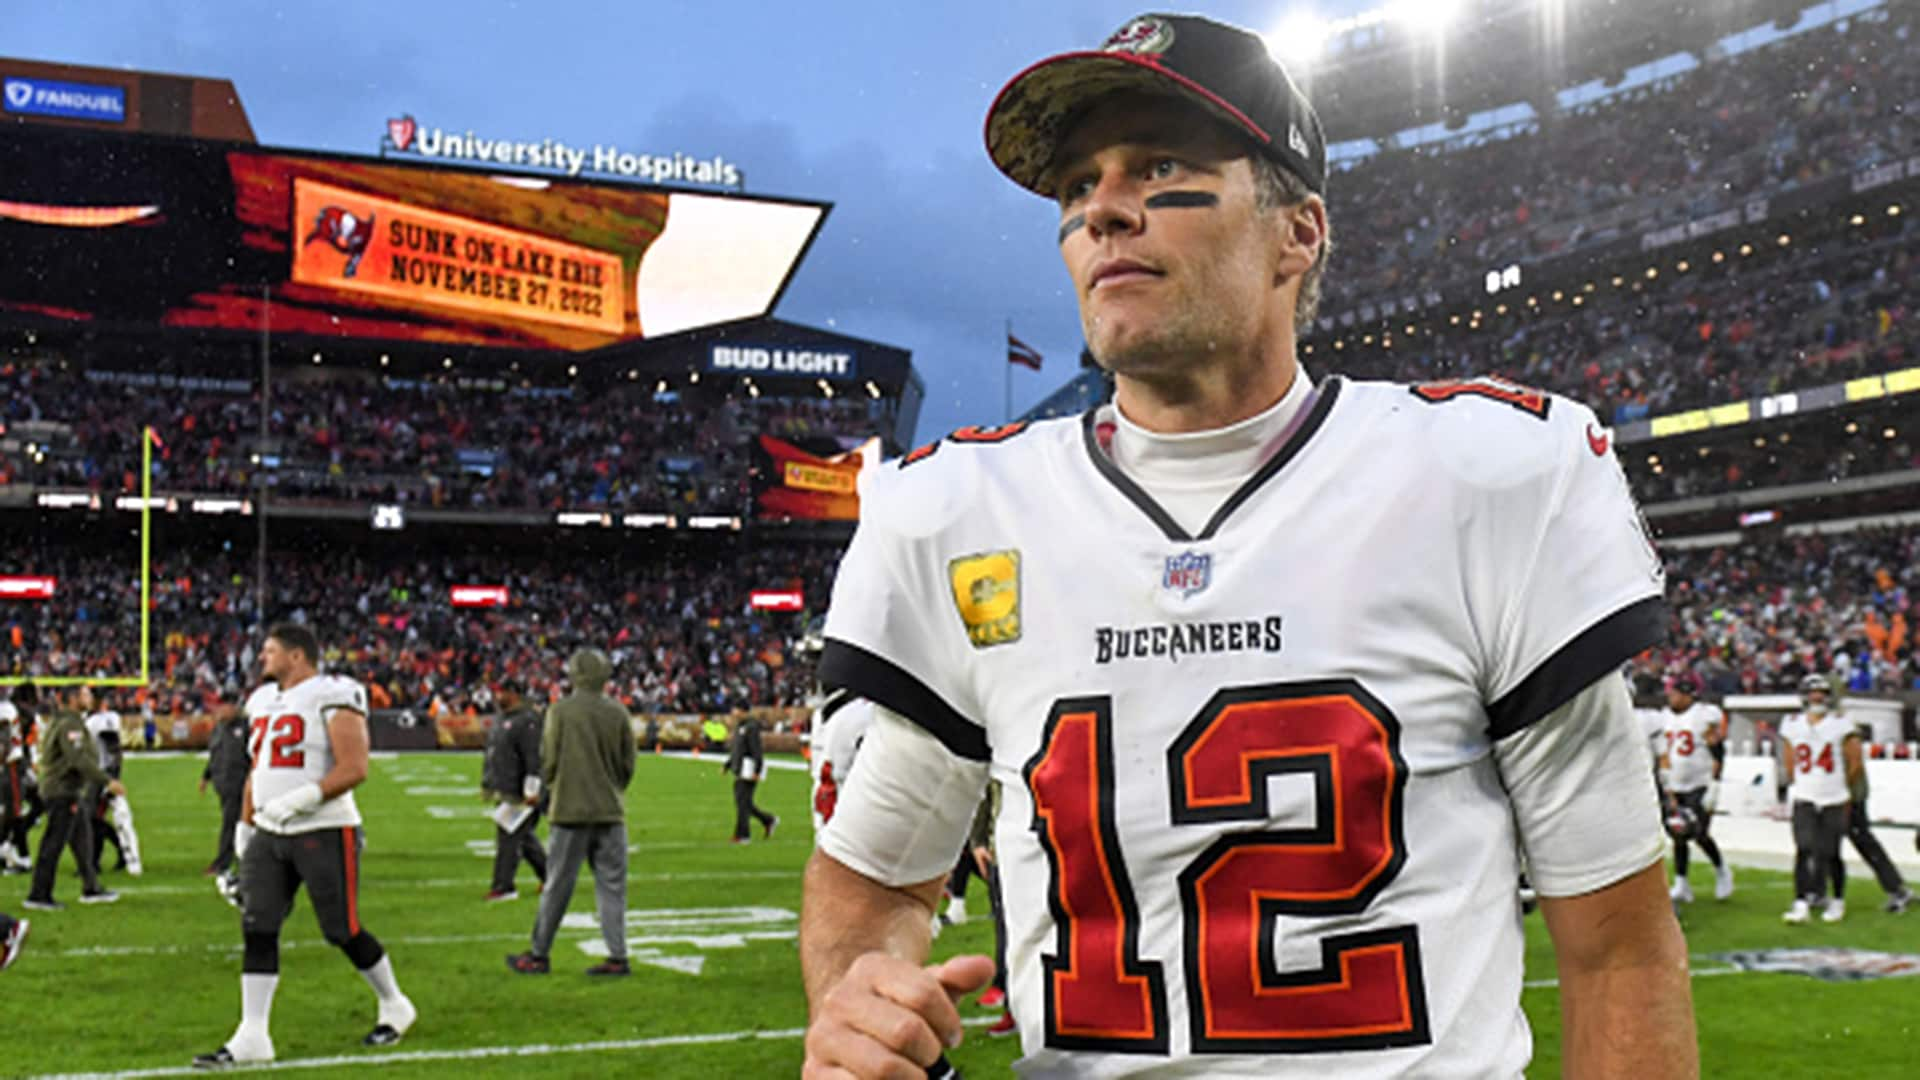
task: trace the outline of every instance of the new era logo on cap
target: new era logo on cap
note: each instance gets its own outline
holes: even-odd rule
[[[1048,173],[1056,148],[1071,123],[1099,99],[1115,93],[1140,92],[1185,98],[1251,141],[1263,153],[1299,177],[1311,191],[1324,194],[1326,175],[1325,137],[1315,111],[1256,33],[1195,16],[1150,14],[1136,17],[1117,29],[1098,50],[1065,53],[1036,63],[1010,81],[990,108],[985,129],[989,153],[996,165],[1019,185],[1051,197]]]

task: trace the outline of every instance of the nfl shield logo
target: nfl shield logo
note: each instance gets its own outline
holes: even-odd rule
[[[1191,552],[1166,557],[1163,579],[1163,588],[1179,593],[1183,598],[1191,596],[1207,588],[1210,583],[1211,555]]]

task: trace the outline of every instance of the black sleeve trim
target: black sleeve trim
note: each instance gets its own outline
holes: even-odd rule
[[[832,695],[821,707],[821,721],[823,725],[842,709],[860,699],[858,695],[842,688],[842,692]]]
[[[1554,711],[1599,679],[1634,656],[1664,640],[1669,626],[1663,597],[1645,598],[1602,619],[1546,660],[1509,693],[1489,706],[1490,736],[1497,741],[1522,730]]]
[[[818,668],[820,680],[826,689],[843,688],[899,713],[932,734],[951,752],[968,760],[987,761],[991,756],[984,729],[951,707],[944,699],[911,674],[878,655],[842,640],[828,639]]]

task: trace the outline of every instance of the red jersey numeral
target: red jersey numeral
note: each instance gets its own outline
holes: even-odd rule
[[[1799,743],[1794,746],[1795,760],[1798,771],[1803,774],[1811,773],[1816,769],[1829,773],[1834,772],[1836,768],[1832,743],[1824,745],[1816,757],[1808,743]]]
[[[1670,753],[1685,757],[1691,756],[1695,752],[1696,746],[1694,734],[1690,729],[1680,731],[1667,731],[1666,736]]]
[[[1396,926],[1322,938],[1320,968],[1282,973],[1276,967],[1274,934],[1279,916],[1349,916],[1364,911],[1404,866],[1403,799],[1407,770],[1398,750],[1399,723],[1383,705],[1350,680],[1243,687],[1216,693],[1168,750],[1171,814],[1175,826],[1268,821],[1267,779],[1288,772],[1310,778],[1315,795],[1314,825],[1291,829],[1258,829],[1221,836],[1180,873],[1191,1042],[1200,1053],[1299,1053],[1422,1045],[1431,1041],[1416,926]],[[1166,1054],[1166,997],[1160,965],[1138,957],[1139,916],[1115,828],[1110,698],[1059,701],[1051,714],[1041,747],[1024,771],[1035,805],[1034,829],[1050,862],[1049,902],[1057,929],[1055,956],[1045,958],[1045,1037],[1048,1047]]]
[[[1163,1054],[1167,1052],[1166,994],[1160,964],[1141,962],[1138,953],[1139,915],[1115,829],[1110,699],[1102,697],[1057,702],[1051,712],[1041,748],[1024,771],[1035,805],[1034,827],[1051,869],[1048,899],[1057,929],[1054,956],[1042,958],[1047,1045],[1057,1048]]]
[[[304,750],[299,748],[305,738],[305,718],[299,714],[286,714],[275,718],[259,717],[252,720],[251,731],[250,755],[257,763],[268,731],[272,731],[273,737],[266,747],[270,754],[268,764],[274,768],[305,768]]]

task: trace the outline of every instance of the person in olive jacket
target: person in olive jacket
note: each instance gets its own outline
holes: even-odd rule
[[[495,693],[501,712],[489,730],[486,741],[482,783],[484,792],[510,814],[526,810],[525,818],[510,831],[496,822],[496,848],[491,885],[485,900],[494,902],[518,899],[515,880],[518,864],[523,858],[531,866],[537,879],[544,883],[547,872],[547,857],[536,830],[543,785],[541,762],[542,717],[524,703],[521,684],[514,680],[503,680]]]
[[[51,716],[40,742],[40,788],[48,806],[48,821],[34,864],[32,886],[23,906],[35,910],[61,910],[63,906],[53,900],[53,886],[62,849],[71,845],[83,880],[82,903],[112,903],[120,897],[102,887],[93,858],[90,805],[82,805],[89,784],[95,784],[116,795],[125,795],[125,787],[101,768],[98,748],[86,728],[84,716],[95,708],[92,688],[81,685],[69,691]]]
[[[598,649],[581,649],[572,655],[567,668],[573,691],[547,709],[541,748],[542,775],[549,801],[549,873],[533,931],[530,951],[507,957],[509,968],[526,975],[548,972],[551,945],[567,908],[582,861],[592,867],[600,927],[608,952],[607,960],[588,969],[588,975],[629,975],[625,926],[627,855],[624,797],[635,767],[636,745],[628,710],[602,691],[612,675],[611,661]]]

